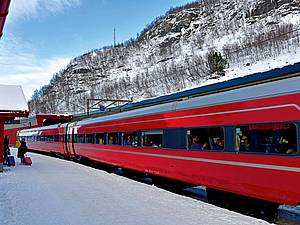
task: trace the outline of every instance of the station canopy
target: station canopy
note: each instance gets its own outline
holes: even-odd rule
[[[23,117],[28,116],[28,108],[24,94],[22,89],[21,86],[13,85],[0,85],[0,172],[3,172],[3,166],[4,144],[4,121],[8,119],[12,119],[16,117]]]
[[[4,116],[1,114],[7,114],[7,117],[11,116],[15,117],[20,115],[16,115],[21,113],[22,114],[26,112],[28,112],[28,106],[21,86],[17,85],[1,85],[0,83],[0,117]],[[12,114],[16,114],[14,113],[18,113],[15,115],[9,115]]]

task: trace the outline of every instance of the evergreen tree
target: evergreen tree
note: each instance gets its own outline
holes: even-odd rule
[[[207,65],[209,69],[211,74],[215,73],[219,75],[225,75],[225,71],[224,70],[228,65],[228,63],[226,59],[224,58],[223,57],[220,52],[213,50],[212,50],[208,53],[207,58]]]

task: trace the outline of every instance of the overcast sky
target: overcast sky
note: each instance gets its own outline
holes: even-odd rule
[[[22,85],[26,98],[29,99],[32,95],[34,90],[48,83],[54,73],[65,67],[72,58],[94,49],[113,44],[113,29],[116,28],[116,42],[122,42],[135,37],[145,26],[153,21],[157,17],[163,14],[172,7],[181,6],[193,0],[98,0],[12,0],[8,17],[4,29],[4,34],[0,42],[0,84],[15,84]]]

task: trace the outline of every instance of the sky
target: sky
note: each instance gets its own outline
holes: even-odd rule
[[[9,13],[4,28],[4,34],[0,42],[0,84],[5,84],[22,85],[23,90],[28,101],[31,97],[34,90],[48,84],[54,74],[65,67],[69,62],[73,58],[94,49],[113,44],[113,31],[115,28],[116,36],[116,42],[120,43],[135,37],[140,32],[157,17],[164,14],[172,7],[181,6],[194,0],[99,0],[12,0]]]

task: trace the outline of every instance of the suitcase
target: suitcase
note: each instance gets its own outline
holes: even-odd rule
[[[7,157],[7,165],[10,166],[15,166],[15,160],[14,156],[10,156],[12,155],[8,156]]]
[[[24,164],[27,165],[32,165],[32,161],[30,157],[29,156],[25,156],[23,160]]]

